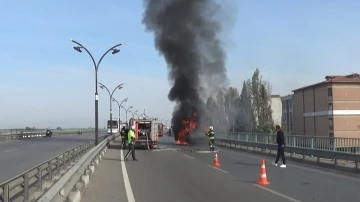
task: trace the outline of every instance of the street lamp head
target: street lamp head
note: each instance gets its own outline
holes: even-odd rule
[[[73,47],[75,50],[81,53],[82,51],[81,52],[81,47],[77,46],[79,47]]]
[[[113,49],[112,54],[116,54],[120,52],[120,50],[118,49]]]
[[[128,98],[124,99],[124,102],[127,102],[128,100]]]
[[[72,42],[73,42],[73,39],[68,39]]]
[[[104,86],[102,85],[98,86],[102,89],[104,89]]]
[[[112,100],[113,102],[117,102],[116,101],[113,97]]]
[[[132,109],[133,107],[134,106],[130,106],[129,109]]]

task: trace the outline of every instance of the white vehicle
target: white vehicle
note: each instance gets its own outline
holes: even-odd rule
[[[120,125],[119,121],[117,120],[111,120],[113,121],[108,120],[107,126],[108,134],[115,134],[119,133]]]

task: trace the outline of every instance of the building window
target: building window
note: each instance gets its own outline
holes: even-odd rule
[[[333,110],[333,105],[334,104],[330,103],[328,105],[328,110],[331,110],[329,111]]]
[[[333,127],[334,129],[333,124],[333,118],[329,118],[329,130],[333,131]]]
[[[329,137],[333,138],[334,137],[334,133],[332,131],[330,134],[329,132]]]
[[[282,105],[283,109],[286,109],[286,102],[284,101],[282,101]]]
[[[332,96],[332,88],[328,88],[328,96]]]
[[[332,88],[328,88],[328,100],[332,100],[333,99],[333,95]]]

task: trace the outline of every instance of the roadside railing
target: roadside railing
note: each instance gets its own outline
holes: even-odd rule
[[[91,141],[82,145],[81,145],[53,158],[46,162],[42,163],[11,179],[7,181],[0,184],[0,202],[10,202],[16,199],[16,201],[35,201],[48,189],[68,171],[76,162],[80,158],[90,150],[94,147],[94,141]],[[106,139],[108,135],[100,137],[99,136],[99,140],[102,141]]]
[[[4,141],[12,139],[21,139],[39,137],[43,137],[47,136],[45,134],[46,130],[41,131],[32,133],[13,134],[9,135],[0,135],[0,141]],[[63,135],[76,134],[81,130],[83,134],[84,133],[94,132],[94,129],[67,129],[65,130],[53,130],[52,133],[53,131],[52,135]],[[107,130],[100,129],[102,130],[99,130],[99,133],[103,133]]]
[[[294,136],[286,136],[286,147],[285,151],[290,154],[291,158],[294,154],[302,156],[302,160],[308,156],[315,157],[317,162],[319,162],[323,159],[329,159],[334,162],[335,167],[339,165],[339,160],[343,160],[354,164],[355,171],[359,173],[360,152],[359,154],[360,138],[342,138],[320,137]],[[260,149],[261,152],[268,151],[277,151],[276,135],[270,134],[261,134],[231,133],[224,135],[224,138],[216,138],[216,145],[249,150],[254,150]]]
[[[342,138],[336,137],[314,136],[285,135],[287,147],[288,146],[314,149],[334,151],[349,153],[360,153],[360,138]],[[267,134],[245,133],[229,133],[225,135],[225,139],[234,140],[253,142],[272,144],[276,142],[276,134]]]
[[[47,130],[45,129],[0,129],[0,136],[3,135],[8,135],[21,134],[38,133],[43,133]],[[54,132],[60,132],[73,131],[77,131],[81,130],[86,131],[93,131],[96,129],[92,128],[68,128],[64,129],[49,129],[52,130]]]

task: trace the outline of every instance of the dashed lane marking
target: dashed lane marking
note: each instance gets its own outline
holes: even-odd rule
[[[35,147],[39,145],[37,144],[29,146],[30,147]]]
[[[228,174],[228,172],[217,167],[207,164],[208,166],[212,168],[222,172]]]
[[[254,184],[254,186],[255,186],[266,191],[278,196],[279,196],[288,200],[292,202],[302,202],[300,201],[285,195],[281,193],[277,192],[273,190],[262,186],[257,184]]]
[[[191,159],[195,159],[195,158],[190,156],[186,154],[183,154],[184,156]]]
[[[155,152],[164,151],[178,151],[178,149],[153,149],[155,150],[150,150]]]
[[[12,149],[10,150],[3,151],[6,153],[16,151],[19,149]]]
[[[326,169],[322,169],[320,166],[318,171],[316,168],[318,167],[312,168],[307,168],[303,166],[299,165],[291,164],[287,164],[288,167],[293,167],[309,171],[315,172],[317,173],[331,176],[354,181],[359,182],[360,182],[360,179],[357,177],[347,176],[348,173],[343,174],[345,175],[334,173],[330,172],[332,171],[327,171]],[[231,152],[233,152],[239,155],[247,156],[247,157],[259,159],[265,159],[270,160],[270,157],[256,154],[251,154],[235,151],[230,150],[226,150],[226,151]],[[336,170],[333,172],[342,172]]]

